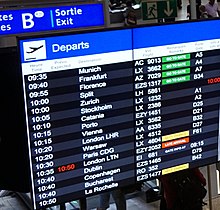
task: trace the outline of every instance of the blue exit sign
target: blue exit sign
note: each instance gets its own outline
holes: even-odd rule
[[[74,6],[64,6],[54,7],[38,8],[34,9],[32,8],[17,10],[0,10],[0,35],[18,34],[32,32],[36,32],[56,30],[76,28],[104,26],[104,13],[103,4],[100,3],[96,4],[86,4]]]

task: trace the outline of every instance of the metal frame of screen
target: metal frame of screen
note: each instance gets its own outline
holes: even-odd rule
[[[207,21],[192,21],[167,24],[141,26],[134,28],[123,28],[89,31],[42,36],[24,37],[18,39],[21,63],[21,72],[23,80],[24,96],[32,182],[34,210],[101,193],[118,187],[122,187],[148,180],[157,178],[162,175],[180,170],[202,166],[217,162],[219,154],[218,148],[219,142],[219,116],[220,20],[209,20]]]

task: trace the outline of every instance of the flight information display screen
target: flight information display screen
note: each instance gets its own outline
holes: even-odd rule
[[[214,163],[219,160],[220,82],[220,20],[208,20],[210,21],[187,22],[159,25],[143,26],[131,29],[116,29],[47,36],[29,37],[18,39],[20,51],[21,67],[23,83],[27,130],[29,149],[34,209],[39,209],[69,201],[105,192],[105,191],[156,178],[162,175],[189,168],[198,167]]]

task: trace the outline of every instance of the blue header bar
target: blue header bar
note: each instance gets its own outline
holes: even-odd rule
[[[132,50],[132,36],[131,29],[125,29],[123,30],[118,30],[108,31],[80,34],[60,36],[49,37],[34,39],[25,40],[20,42],[20,50],[22,58],[21,57],[22,62],[36,61],[43,60],[47,59],[48,60],[54,59],[88,55],[106,53],[111,52],[128,50]]]
[[[220,20],[218,19],[216,20],[212,20],[192,22],[178,23],[171,24],[167,25],[153,26],[148,27],[136,28],[133,31],[134,48],[136,49],[141,48],[159,46],[188,42],[192,42],[213,39],[220,39]]]
[[[220,39],[220,19],[216,20],[202,21],[193,22],[189,22],[174,24],[152,26],[148,26],[137,28],[116,30],[106,31],[92,32],[80,34],[66,35],[55,36],[20,40],[20,48],[22,63],[26,62],[49,59],[48,60],[60,58],[98,54],[109,52],[129,50],[151,47],[185,43],[216,39]]]
[[[84,4],[75,6],[65,6],[42,8],[31,9],[15,10],[4,10],[0,11],[0,35],[19,34],[24,33],[37,32],[66,29],[86,27],[91,27],[104,26],[104,11],[103,4],[99,3],[97,4]]]

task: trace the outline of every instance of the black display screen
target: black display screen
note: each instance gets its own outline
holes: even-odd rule
[[[132,29],[117,29],[102,31],[93,31],[74,34],[64,34],[53,36],[30,37],[19,39],[24,96],[32,178],[34,209],[38,209],[76,199],[83,198],[117,188],[156,178],[161,175],[184,169],[207,165],[218,161],[219,151],[219,109],[220,99],[219,94],[220,84],[220,20],[188,22],[150,26],[143,26]],[[199,30],[194,34],[194,28]]]
[[[23,93],[21,88],[22,86],[22,81],[19,72],[19,60],[17,47],[2,47],[0,50],[0,70],[1,74],[0,78],[1,90],[1,105],[0,114],[1,118],[0,135],[0,165],[1,169],[0,176],[0,190],[6,190],[20,192],[30,192],[31,187],[30,186],[31,181],[30,178],[29,161],[27,141],[27,136],[25,119]]]

